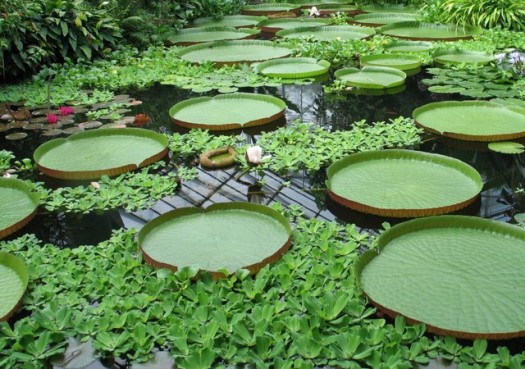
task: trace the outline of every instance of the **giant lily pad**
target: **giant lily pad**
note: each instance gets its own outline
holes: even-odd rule
[[[352,1],[350,0],[290,0],[289,3],[293,3],[291,4],[297,5],[303,8],[309,8],[315,6],[315,7],[319,7],[323,5],[333,6],[334,5],[347,5]]]
[[[383,89],[403,85],[406,78],[406,74],[398,69],[383,67],[366,66],[361,69],[353,68],[345,68],[337,70],[335,73],[336,78],[343,81],[348,85],[354,87],[370,89]]]
[[[362,66],[380,66],[398,69],[404,72],[408,75],[412,75],[418,73],[421,69],[421,60],[417,56],[400,54],[380,54],[370,55],[364,56],[360,58],[360,62]]]
[[[264,4],[247,5],[242,8],[241,13],[245,15],[255,15],[257,16],[273,14],[287,12],[291,12],[297,10],[299,6],[297,5],[286,3],[262,3]]]
[[[313,58],[284,58],[280,59],[272,60],[260,63],[255,68],[257,72],[270,77],[289,78],[306,78],[321,75],[327,73],[330,67],[330,63],[324,60],[318,61]]]
[[[367,13],[356,15],[353,19],[354,22],[363,25],[375,27],[398,22],[413,21],[417,20],[417,14],[411,13]]]
[[[169,114],[173,122],[178,125],[188,128],[197,128],[213,130],[229,130],[257,126],[272,122],[283,116],[286,105],[281,99],[268,95],[245,93],[234,93],[232,94],[224,94],[213,97],[201,97],[186,100],[176,104],[169,110]]]
[[[285,38],[294,38],[311,37],[317,40],[326,41],[342,40],[363,39],[371,36],[376,33],[374,30],[368,27],[352,26],[347,26],[343,25],[341,26],[326,26],[316,27],[298,28],[278,31],[275,35]]]
[[[269,19],[262,21],[258,24],[262,31],[268,33],[275,33],[278,31],[285,29],[316,27],[330,24],[333,20],[326,18],[308,18],[302,17],[300,18],[281,18]]]
[[[370,4],[360,7],[363,12],[370,13],[406,13],[413,14],[417,12],[417,9],[413,7],[400,4]]]
[[[342,4],[344,5],[319,5],[318,10],[320,14],[321,15],[325,16],[326,15],[330,15],[338,12],[348,14],[346,15],[351,15],[358,14],[361,12],[356,5],[346,5]]]
[[[164,42],[168,45],[173,45],[184,46],[207,42],[222,40],[247,39],[256,37],[260,30],[256,29],[247,29],[249,28],[236,29],[232,27],[224,26],[215,26],[213,27],[202,27],[185,29],[165,35]]]
[[[464,50],[457,49],[453,50],[445,49],[436,50],[434,54],[434,61],[441,63],[469,63],[486,64],[494,60],[494,56],[490,54],[485,52]]]
[[[446,101],[427,104],[414,110],[413,115],[418,125],[431,132],[458,139],[472,141],[500,141],[509,140],[525,136],[525,108],[514,106],[506,106],[494,103],[482,101]]]
[[[204,27],[225,26],[237,28],[240,27],[251,27],[256,25],[267,17],[262,16],[236,15],[228,15],[220,18],[210,17],[204,17],[195,19],[190,25],[193,27]]]
[[[397,40],[385,46],[385,49],[391,52],[415,52],[428,51],[433,48],[432,43],[427,41],[411,41]]]
[[[210,61],[214,62],[218,65],[256,62],[285,57],[291,54],[293,51],[285,47],[281,47],[275,46],[271,41],[253,40],[242,40],[240,41],[220,41],[190,46],[183,49],[177,54],[180,58],[195,63],[201,63],[206,61]]]
[[[0,239],[18,230],[28,223],[34,216],[39,203],[39,195],[31,192],[29,186],[23,181],[11,178],[0,178]]]
[[[220,277],[219,272],[224,269],[233,272],[243,267],[255,273],[266,264],[277,260],[291,246],[290,226],[284,217],[272,209],[265,206],[248,203],[222,203],[212,205],[205,210],[198,208],[183,208],[174,210],[164,214],[145,225],[139,233],[138,241],[146,261],[157,267],[165,267],[175,270],[185,267],[195,267],[200,270],[209,271]]]
[[[99,178],[103,175],[116,175],[148,165],[164,157],[167,153],[168,140],[165,136],[150,130],[135,128],[110,128],[102,130],[94,130],[77,133],[66,139],[62,138],[54,139],[39,146],[35,151],[33,156],[38,165],[40,171],[52,177],[63,179],[94,179]]]
[[[497,339],[525,336],[525,274],[522,269],[525,262],[525,230],[515,226],[480,218],[461,216],[441,216],[413,220],[392,227],[377,238],[377,249],[365,252],[356,263],[356,276],[370,301],[390,316],[404,315],[409,322],[424,322],[430,332],[472,339],[476,338]]]
[[[406,150],[386,150],[354,154],[332,164],[327,171],[328,176],[327,185],[329,195],[337,202],[352,209],[371,214],[393,217],[411,217],[433,215],[448,213],[464,208],[475,200],[481,190],[483,184],[479,173],[473,168],[458,160],[440,155]]]
[[[26,267],[22,260],[15,256],[4,252],[0,252],[0,301],[2,302],[0,305],[0,321],[7,320],[16,310],[23,296],[28,284],[29,275]]]
[[[425,40],[429,41],[440,40],[448,40],[448,41],[472,38],[472,36],[480,33],[481,29],[476,27],[445,24],[435,24],[416,21],[409,21],[389,24],[379,28],[378,32],[387,35],[400,38],[404,38],[414,40]]]

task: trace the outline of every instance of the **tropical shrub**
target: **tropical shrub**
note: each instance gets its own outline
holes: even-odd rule
[[[201,0],[202,9],[201,16],[209,16],[219,18],[222,16],[232,14],[236,14],[240,13],[241,8],[246,4],[246,0]]]

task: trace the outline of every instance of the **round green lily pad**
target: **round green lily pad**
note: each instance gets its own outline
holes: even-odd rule
[[[475,200],[481,191],[483,183],[479,174],[475,169],[460,161],[445,156],[407,150],[385,150],[353,154],[334,163],[328,168],[327,193],[337,202],[352,209],[371,214],[393,217],[414,217],[449,213],[464,208]]]
[[[204,27],[225,26],[237,28],[242,27],[251,27],[256,25],[267,17],[262,16],[236,15],[227,15],[220,18],[210,17],[203,17],[195,19],[190,25],[193,27]]]
[[[324,60],[318,61],[314,58],[282,58],[259,63],[255,68],[258,73],[271,77],[286,78],[308,78],[324,74],[328,72],[330,67],[330,63]]]
[[[324,41],[344,40],[363,39],[371,36],[376,33],[372,28],[357,26],[348,26],[343,25],[339,26],[329,26],[298,28],[283,30],[276,32],[277,37],[290,38],[294,38],[311,37],[317,40]]]
[[[444,49],[435,51],[434,56],[434,61],[444,64],[445,63],[453,63],[457,64],[462,63],[469,63],[486,64],[494,60],[494,56],[491,54],[485,52],[465,50],[451,50]]]
[[[158,267],[165,267],[174,270],[185,267],[195,267],[200,270],[210,272],[217,276],[221,276],[220,271],[225,269],[232,273],[241,268],[256,272],[268,263],[278,260],[291,245],[290,228],[287,220],[277,212],[266,206],[247,203],[222,203],[212,205],[205,210],[198,208],[183,208],[174,210],[164,214],[145,225],[139,233],[138,242],[147,262]]]
[[[243,7],[240,12],[245,15],[254,15],[259,16],[279,13],[290,12],[297,10],[299,6],[297,5],[286,3],[265,3],[261,4],[249,5]]]
[[[525,137],[525,108],[514,106],[506,106],[494,103],[482,101],[446,101],[427,104],[414,110],[413,115],[418,125],[430,132],[453,138],[470,141],[502,141]]]
[[[475,217],[457,216],[440,216],[413,220],[392,227],[377,238],[377,249],[365,252],[359,259],[355,267],[356,276],[369,300],[389,316],[404,315],[410,323],[424,322],[429,332],[471,339],[502,339],[525,336],[525,274],[522,269],[525,262],[525,230],[516,226]]]
[[[469,26],[465,26],[446,24],[439,24],[427,23],[416,21],[408,21],[389,24],[379,28],[378,32],[385,35],[413,40],[425,40],[429,41],[442,40],[453,40],[468,39],[481,32],[480,28]]]
[[[169,45],[186,46],[200,43],[224,40],[247,39],[256,38],[260,30],[253,28],[242,28],[238,29],[227,26],[215,26],[213,27],[202,27],[185,29],[165,35],[164,40],[165,44]]]
[[[380,66],[398,69],[402,71],[407,75],[412,75],[418,73],[421,69],[421,60],[417,56],[401,54],[380,54],[370,55],[364,56],[360,58],[360,62],[362,66]]]
[[[432,43],[427,41],[413,41],[397,40],[385,46],[385,50],[392,52],[402,52],[400,53],[409,52],[415,52],[428,51],[433,48]]]
[[[327,25],[332,23],[332,20],[328,18],[316,18],[301,17],[297,18],[277,18],[264,20],[259,23],[258,26],[263,32],[270,33],[275,33],[278,31],[285,29],[314,27]]]
[[[400,4],[370,4],[359,7],[363,12],[370,13],[409,13],[413,14],[417,12],[417,9],[413,7]]]
[[[239,41],[219,41],[190,46],[184,48],[176,54],[177,56],[184,60],[194,63],[202,63],[208,61],[214,62],[219,65],[244,63],[248,63],[285,57],[293,53],[289,48],[276,46],[270,41],[254,40],[241,40]]]
[[[525,151],[525,147],[523,144],[515,142],[502,141],[500,142],[493,142],[488,144],[488,148],[493,151],[506,154],[520,154],[524,152]]]
[[[403,85],[407,76],[404,72],[397,69],[385,67],[366,66],[361,69],[353,68],[346,68],[340,69],[335,72],[335,77],[350,86],[354,87],[370,89],[383,89]]]
[[[383,13],[376,12],[370,13],[361,14],[354,16],[353,20],[354,22],[362,25],[375,27],[398,22],[411,21],[417,20],[417,14],[413,13]]]
[[[224,130],[228,130],[251,127],[262,125],[272,122],[283,116],[286,105],[281,99],[268,95],[245,93],[234,93],[230,94],[223,94],[212,97],[202,97],[189,99],[176,104],[169,110],[169,114],[173,122],[178,125],[188,128],[194,128],[207,129],[215,131]]]
[[[30,221],[34,216],[39,203],[39,195],[31,192],[29,186],[24,182],[20,180],[12,178],[0,178],[0,239],[20,229]]]
[[[29,278],[28,272],[26,267],[22,260],[15,256],[4,252],[0,252],[0,301],[2,302],[0,305],[0,321],[6,321],[16,310],[21,301],[27,287]]]
[[[348,14],[346,15],[351,15],[358,14],[361,12],[356,5],[346,4],[341,4],[337,5],[319,5],[318,8],[319,13],[323,16],[330,15],[338,12]]]
[[[60,138],[49,141],[39,146],[35,151],[33,157],[39,168],[42,172],[52,177],[63,179],[96,179],[104,175],[114,176],[126,172],[148,165],[164,157],[167,153],[168,139],[163,135],[150,130],[135,128],[107,128],[109,129],[85,131],[74,134],[68,138]]]

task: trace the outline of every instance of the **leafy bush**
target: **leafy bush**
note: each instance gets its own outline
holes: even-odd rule
[[[202,9],[201,16],[209,16],[219,18],[222,16],[232,14],[236,14],[240,13],[242,7],[246,4],[246,0],[201,0]]]
[[[120,29],[111,16],[103,9],[88,8],[81,0],[40,0],[30,3],[19,0],[7,0],[0,5],[0,11],[3,15],[0,19],[0,48],[1,56],[0,71],[4,78],[17,77],[36,72],[41,66],[56,62],[90,60],[97,55],[101,54],[107,49],[115,46],[120,35]]]
[[[440,0],[436,1],[432,1],[422,8],[426,20],[446,23],[465,24],[484,27],[485,28],[493,28],[499,26],[503,28],[519,31],[525,31],[525,0]]]

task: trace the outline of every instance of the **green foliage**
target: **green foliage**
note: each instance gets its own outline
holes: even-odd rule
[[[229,146],[234,147],[243,142],[244,138],[241,136],[225,136],[213,135],[205,130],[195,129],[186,134],[175,133],[170,138],[169,148],[173,153],[173,160],[190,161],[197,158],[202,152],[222,147]]]
[[[239,14],[243,6],[247,4],[245,0],[199,0],[202,7],[201,12],[201,16],[206,17],[213,17],[217,19],[224,15]]]
[[[517,31],[525,31],[525,0],[436,0],[424,5],[422,11],[426,20],[463,25],[469,25],[480,26],[486,28],[500,27]]]

